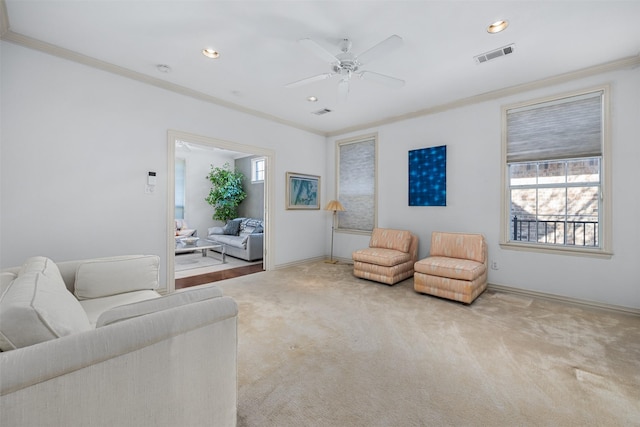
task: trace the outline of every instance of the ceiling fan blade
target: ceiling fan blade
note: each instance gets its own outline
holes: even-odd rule
[[[404,80],[393,77],[386,75],[373,72],[369,71],[364,71],[359,73],[360,77],[367,80],[375,81],[390,87],[399,88],[405,85],[405,81]]]
[[[339,61],[338,58],[316,42],[309,38],[305,38],[300,40],[299,39],[299,43],[306,47],[319,57],[326,61],[331,63]]]
[[[310,77],[297,81],[285,85],[286,88],[293,88],[297,87],[314,82],[327,79],[333,76],[335,74],[329,73],[324,73],[322,74]]]
[[[349,90],[349,79],[347,79],[343,78],[339,83],[338,88],[338,98],[339,102],[346,102],[348,96]]]
[[[386,39],[357,56],[357,59],[360,64],[364,64],[377,58],[382,57],[388,54],[403,44],[403,40],[400,36],[396,35],[392,35]]]

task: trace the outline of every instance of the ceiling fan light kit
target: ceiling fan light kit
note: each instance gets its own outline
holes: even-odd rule
[[[404,80],[395,77],[360,69],[363,65],[375,59],[385,56],[402,45],[403,39],[397,35],[392,35],[359,55],[351,53],[352,41],[344,37],[338,44],[341,53],[334,55],[316,42],[309,38],[298,40],[301,44],[322,59],[330,63],[330,72],[309,77],[284,85],[288,88],[294,88],[340,75],[340,81],[338,85],[338,96],[341,101],[346,100],[350,89],[351,79],[354,75],[361,79],[367,79],[395,88],[401,87],[405,84]]]

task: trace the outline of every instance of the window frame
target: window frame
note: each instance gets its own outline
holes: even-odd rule
[[[251,159],[251,183],[253,184],[264,183],[264,177],[266,173],[266,158],[264,157],[255,157]],[[261,162],[263,166],[262,172],[263,178],[261,179],[257,179],[257,172],[256,165],[260,162]]]
[[[505,249],[535,252],[607,258],[611,258],[612,250],[611,156],[610,119],[610,85],[605,85],[586,89],[548,96],[519,103],[502,106],[501,121],[502,125],[501,158],[501,184],[500,247]],[[599,247],[589,247],[566,245],[558,245],[543,243],[511,240],[511,204],[509,166],[507,159],[507,115],[510,110],[556,101],[566,98],[590,94],[596,92],[602,92],[602,146],[600,186],[599,237]]]

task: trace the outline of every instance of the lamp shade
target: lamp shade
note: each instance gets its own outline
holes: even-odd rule
[[[339,201],[335,200],[331,200],[327,205],[325,208],[325,210],[334,211],[345,211],[344,207],[343,207]]]

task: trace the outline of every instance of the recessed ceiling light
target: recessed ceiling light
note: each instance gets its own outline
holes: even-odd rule
[[[158,71],[163,73],[167,73],[171,72],[171,67],[167,65],[163,64],[158,64],[156,67]]]
[[[212,59],[216,59],[220,56],[219,52],[211,48],[206,48],[202,50],[202,54],[207,57]]]
[[[498,33],[504,30],[509,26],[508,21],[504,20],[500,20],[495,22],[488,26],[487,31],[489,33],[493,34]]]
[[[310,102],[317,102],[318,100],[318,98],[314,96],[310,96],[306,99]]]

